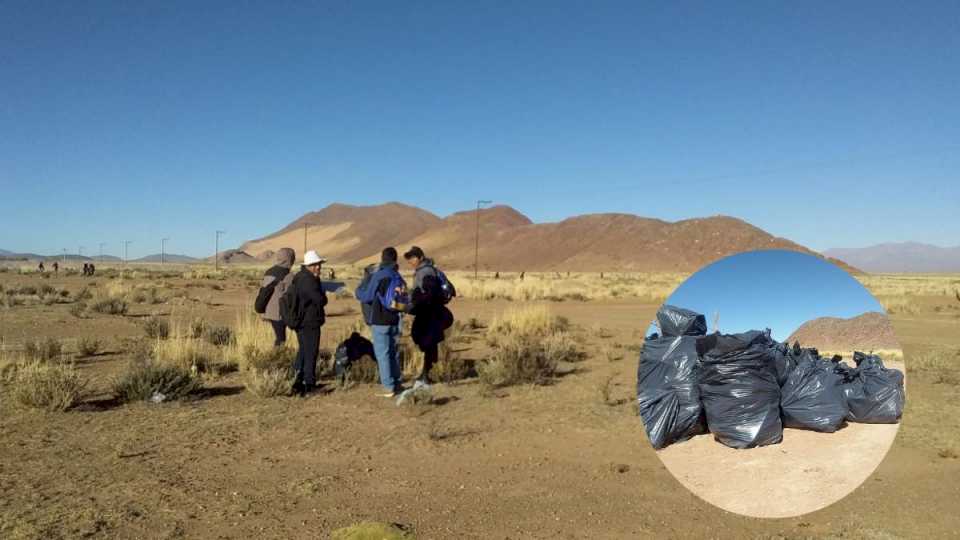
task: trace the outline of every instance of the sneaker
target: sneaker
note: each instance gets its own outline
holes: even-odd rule
[[[390,391],[392,392],[382,393],[381,393],[376,394],[380,397],[391,398],[396,397],[397,393],[394,391]]]

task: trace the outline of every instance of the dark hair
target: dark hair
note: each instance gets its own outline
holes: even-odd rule
[[[383,249],[381,255],[381,262],[396,262],[398,257],[397,250],[393,247],[388,247]]]
[[[414,258],[424,259],[425,255],[423,251],[419,246],[413,246],[404,254],[404,258],[408,260]]]

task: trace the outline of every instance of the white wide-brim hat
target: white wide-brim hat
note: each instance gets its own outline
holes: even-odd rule
[[[310,250],[305,253],[303,263],[305,266],[309,266],[321,263],[326,262],[326,259],[319,256],[314,250]]]

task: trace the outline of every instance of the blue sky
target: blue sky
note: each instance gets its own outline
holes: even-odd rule
[[[824,316],[848,318],[870,311],[884,312],[881,305],[862,285],[842,269],[817,257],[795,252],[779,250],[766,250],[738,254],[720,260],[696,272],[671,294],[665,303],[693,310],[706,316],[710,333],[714,331],[714,314],[719,312],[719,329],[726,334],[771,328],[773,338],[783,341],[805,321]],[[652,326],[647,333],[656,331]]]
[[[0,248],[47,253],[108,242],[107,251],[118,254],[121,240],[132,239],[131,257],[159,251],[160,237],[170,237],[169,251],[198,255],[212,253],[214,229],[225,229],[227,246],[274,231],[300,215],[333,202],[367,204],[399,199],[443,215],[470,207],[479,197],[511,205],[540,222],[582,213],[618,211],[671,220],[718,214],[732,215],[815,249],[909,240],[956,245],[960,194],[960,61],[960,3],[828,2],[791,3],[487,2],[16,2],[0,3]]]

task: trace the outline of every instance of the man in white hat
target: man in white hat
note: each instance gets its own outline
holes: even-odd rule
[[[292,285],[298,297],[300,309],[303,316],[301,327],[297,331],[299,349],[294,365],[295,379],[292,390],[302,396],[316,387],[316,364],[319,352],[321,328],[326,320],[324,308],[327,303],[327,298],[322,286],[320,275],[322,263],[327,261],[311,249],[305,253],[302,268],[293,279]]]

